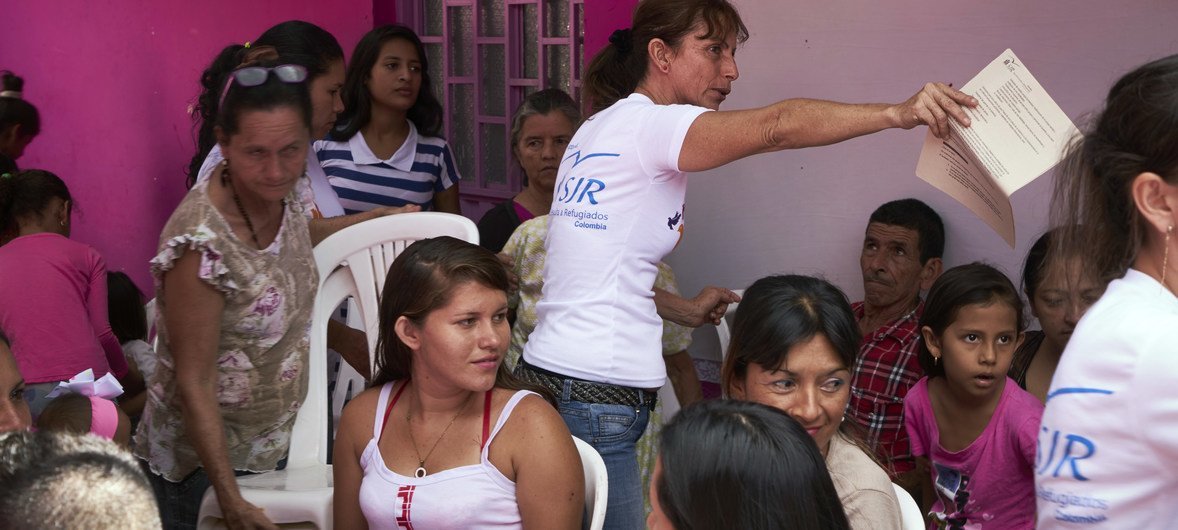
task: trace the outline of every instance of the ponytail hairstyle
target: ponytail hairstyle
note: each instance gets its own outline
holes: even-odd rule
[[[1178,184],[1178,55],[1172,55],[1140,66],[1120,79],[1109,91],[1103,112],[1091,120],[1085,135],[1075,137],[1070,143],[1055,180],[1056,185],[1051,207],[1052,225],[1058,227],[1050,239],[1049,261],[1078,255],[1085,276],[1097,279],[1104,284],[1123,275],[1134,261],[1148,231],[1145,221],[1138,211],[1132,196],[1132,183],[1140,173],[1153,172],[1172,185]]]
[[[344,58],[342,47],[331,33],[314,24],[298,20],[290,20],[276,25],[265,31],[251,46],[270,46],[278,52],[278,63],[299,65],[307,70],[307,84],[326,73],[333,62]],[[201,76],[201,92],[192,112],[196,134],[197,150],[190,162],[188,169],[187,187],[191,188],[195,183],[201,166],[216,142],[214,131],[219,98],[229,75],[240,63],[240,55],[245,46],[234,44],[223,49]]]
[[[416,100],[407,113],[407,119],[412,122],[422,136],[441,137],[443,126],[443,107],[435,97],[429,72],[429,61],[422,42],[416,33],[408,27],[400,24],[390,24],[377,27],[365,34],[357,44],[351,57],[341,95],[345,110],[336,122],[345,125],[332,131],[329,137],[335,141],[347,141],[370,122],[372,110],[371,96],[367,84],[373,68],[379,59],[383,44],[395,39],[403,39],[413,45],[420,60],[422,81]]]
[[[24,100],[23,95],[24,80],[7,70],[0,70],[0,140],[14,127],[17,127],[18,139],[30,139],[39,134],[41,125],[39,113],[33,105]],[[4,146],[0,144],[0,155],[6,155],[12,158],[16,158],[17,154],[4,152]],[[0,173],[6,170],[0,167]]]
[[[707,39],[735,34],[738,42],[743,43],[748,39],[749,33],[735,7],[726,0],[642,0],[635,9],[631,28],[614,31],[609,40],[609,44],[596,54],[588,66],[583,83],[585,98],[592,114],[609,106],[633,92],[645,77],[649,61],[647,50],[650,40],[659,38],[676,50],[699,22],[706,30],[702,38]]]
[[[9,238],[14,237],[19,228],[19,222],[24,219],[40,219],[51,201],[56,198],[69,202],[73,208],[73,201],[67,186],[59,177],[48,171],[31,168],[9,176],[0,176],[0,242],[6,242]]]

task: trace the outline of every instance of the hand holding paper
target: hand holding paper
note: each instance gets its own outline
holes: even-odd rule
[[[948,124],[952,132],[947,140],[936,138],[931,131],[926,137],[916,170],[918,176],[962,203],[993,228],[1013,248],[1015,244],[1015,226],[1009,196],[1058,163],[1067,144],[1078,132],[1074,125],[1009,48],[965,85],[961,90],[976,97],[980,104],[965,111],[971,119],[970,128],[962,127],[951,119]]]

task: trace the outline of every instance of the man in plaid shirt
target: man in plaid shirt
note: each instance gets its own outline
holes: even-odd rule
[[[862,428],[868,445],[875,451],[894,481],[909,490],[917,489],[921,479],[911,452],[903,418],[903,400],[909,389],[924,375],[917,360],[920,318],[923,308],[920,292],[929,288],[941,272],[944,243],[944,227],[937,213],[921,201],[914,199],[901,199],[883,205],[870,215],[860,259],[863,274],[865,299],[852,305],[863,336],[852,376],[852,394],[846,416]]]

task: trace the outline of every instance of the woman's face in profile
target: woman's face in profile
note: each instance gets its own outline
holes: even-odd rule
[[[4,394],[0,402],[0,433],[19,430],[27,430],[31,424],[31,416],[29,407],[24,395],[25,389],[25,383],[8,345],[0,340],[0,390]]]
[[[744,380],[734,382],[729,394],[734,398],[756,402],[776,408],[788,414],[799,422],[814,439],[824,458],[833,435],[837,432],[850,397],[850,370],[840,360],[835,348],[824,335],[816,335],[810,339],[792,347],[779,366],[767,368],[754,363],[749,364]]]

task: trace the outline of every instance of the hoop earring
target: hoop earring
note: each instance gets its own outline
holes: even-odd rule
[[[1166,278],[1168,267],[1168,259],[1170,239],[1174,226],[1172,225],[1168,225],[1165,237],[1164,244],[1163,262],[1161,282],[1165,288],[1170,289],[1166,283]]]

